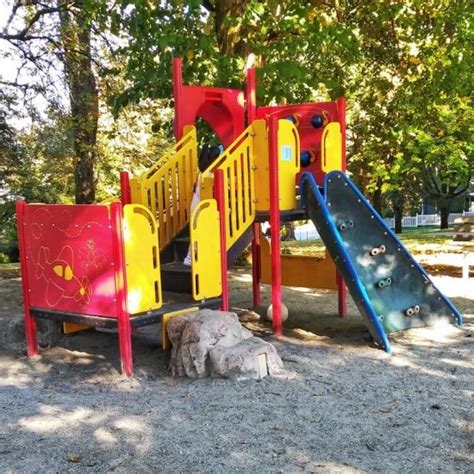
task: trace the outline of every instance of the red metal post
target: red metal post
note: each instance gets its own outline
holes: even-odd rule
[[[340,97],[342,98],[337,99],[337,110],[338,120],[341,126],[342,140],[342,171],[346,171],[347,162],[346,159],[346,101],[344,97]]]
[[[28,274],[27,261],[28,257],[26,252],[25,229],[24,215],[26,205],[24,201],[17,201],[16,206],[16,213],[21,269],[23,300],[25,324],[25,329],[27,352],[28,357],[33,357],[39,354],[37,339],[37,326],[35,318],[31,315],[30,308],[30,297],[28,283]]]
[[[183,93],[182,90],[183,86],[182,71],[182,58],[173,58],[172,69],[173,93],[175,108],[174,129],[176,141],[180,140],[183,135],[183,130],[184,126],[182,122],[182,113],[183,101],[182,97]]]
[[[120,187],[121,201],[123,206],[129,204],[131,204],[132,200],[131,197],[131,191],[130,184],[129,173],[125,171],[121,171],[120,174]]]
[[[282,329],[281,306],[282,301],[281,286],[281,267],[280,244],[280,222],[279,193],[278,132],[278,119],[273,116],[270,118],[269,139],[269,170],[270,192],[270,214],[271,236],[271,264],[272,286],[272,312],[273,332],[275,336],[282,336]]]
[[[130,319],[127,304],[126,266],[123,242],[122,217],[122,208],[121,203],[112,203],[111,210],[114,266],[115,270],[115,296],[116,310],[118,322],[118,330],[120,354],[122,373],[129,377],[133,375],[133,361]]]
[[[253,299],[253,305],[255,309],[261,305],[261,294],[260,290],[261,270],[260,228],[260,223],[254,223],[252,227],[253,234],[252,245],[252,277]]]
[[[346,302],[347,294],[347,288],[341,275],[337,270],[336,275],[336,280],[338,288],[338,312],[340,317],[347,317],[347,300]]]
[[[346,150],[346,101],[344,97],[340,97],[342,98],[337,99],[337,108],[338,120],[341,126],[342,142],[342,171],[345,172],[347,167]],[[347,290],[344,282],[342,277],[338,271],[337,273],[338,299],[338,308],[339,316],[343,317],[347,316]]]
[[[247,70],[247,81],[246,94],[247,116],[248,126],[255,120],[256,116],[256,68],[252,67]]]
[[[229,300],[228,277],[226,241],[226,229],[227,215],[225,207],[225,200],[224,177],[223,171],[217,168],[214,172],[214,197],[217,201],[217,205],[220,218],[220,237],[221,259],[221,270],[222,292],[222,303],[221,308],[224,312],[229,310]]]

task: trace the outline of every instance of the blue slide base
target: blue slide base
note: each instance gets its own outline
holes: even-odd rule
[[[338,170],[327,175],[325,181],[325,196],[322,195],[312,175],[308,173],[303,174],[301,181],[302,200],[307,212],[317,229],[345,282],[356,305],[366,321],[370,332],[376,343],[390,353],[390,344],[387,338],[388,333],[415,327],[428,326],[444,322],[462,324],[462,316],[452,303],[440,293],[424,270],[413,258],[396,236],[372,207],[362,194],[345,174]]]

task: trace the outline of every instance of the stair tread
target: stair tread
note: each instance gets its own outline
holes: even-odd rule
[[[302,220],[307,218],[306,211],[301,208],[295,208],[297,209],[280,211],[280,218],[281,222],[290,222],[296,220]],[[256,222],[262,222],[269,221],[270,217],[270,211],[260,211],[256,213]]]
[[[173,271],[185,273],[191,273],[191,267],[186,265],[183,264],[185,263],[175,261],[174,262],[166,263],[161,265],[161,269],[164,271]]]
[[[190,237],[182,237],[178,238],[175,238],[174,241],[176,243],[185,243],[189,244],[190,242]]]

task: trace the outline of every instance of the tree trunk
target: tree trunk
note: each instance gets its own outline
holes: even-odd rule
[[[379,186],[374,192],[372,198],[372,204],[375,210],[380,214],[382,214],[382,196],[381,187]]]
[[[215,29],[219,50],[221,54],[227,55],[237,54],[244,58],[248,55],[250,45],[248,44],[245,32],[243,32],[241,24],[235,25],[225,20],[230,17],[239,18],[244,12],[249,0],[220,0],[215,2],[214,12],[215,14]]]
[[[394,206],[394,211],[395,229],[395,233],[397,234],[401,234],[402,232],[402,225],[403,211],[403,207],[398,205]]]
[[[91,58],[91,39],[90,24],[81,8],[81,3],[77,2],[78,8],[69,10],[63,9],[60,14],[61,26],[61,39],[64,50],[63,60],[65,65],[66,77],[69,90],[75,158],[75,197],[76,203],[91,203],[95,201],[95,193],[94,170],[96,158],[96,144],[98,117],[99,113],[98,106],[98,94]]]
[[[402,224],[404,205],[404,198],[403,194],[399,191],[394,191],[391,195],[391,199],[394,212],[395,228],[395,233],[400,234],[402,233]]]
[[[448,220],[449,216],[450,208],[449,206],[443,205],[444,206],[440,206],[441,221],[440,225],[440,229],[447,229],[448,227]]]

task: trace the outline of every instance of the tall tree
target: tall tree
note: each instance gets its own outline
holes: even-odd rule
[[[84,7],[83,2],[75,2],[75,4],[59,10],[60,22],[60,36],[64,53],[63,58],[69,92],[75,155],[75,199],[77,203],[93,203],[95,199],[95,189],[94,168],[96,160],[96,149],[98,118],[99,117],[98,94],[94,72],[92,67],[91,48],[91,19]]]
[[[72,127],[74,139],[75,165],[74,169],[76,202],[81,203],[93,202],[95,198],[94,171],[98,112],[98,94],[93,67],[91,40],[92,21],[105,2],[95,2],[88,0],[57,0],[57,2],[18,1],[11,4],[11,11],[0,37],[3,43],[2,53],[7,56],[16,55],[18,71],[15,80],[1,78],[5,86],[22,90],[25,95],[25,104],[29,106],[39,92],[50,103],[58,103],[58,96],[64,95],[65,88],[69,93],[69,107],[72,119]]]

